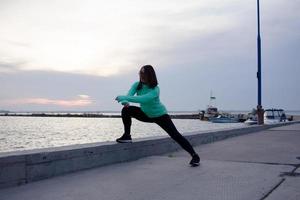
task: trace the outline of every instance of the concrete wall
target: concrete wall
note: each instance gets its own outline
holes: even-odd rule
[[[116,163],[134,160],[147,156],[162,154],[180,149],[179,145],[168,137],[153,137],[151,138],[139,139],[129,144],[118,144],[114,142],[98,143],[68,146],[62,147],[42,149],[33,150],[18,152],[0,153],[0,188],[20,185],[64,174],[101,166]],[[244,128],[205,132],[194,132],[184,136],[194,145],[199,145],[225,139],[231,137],[252,133],[274,127],[290,124],[295,122],[282,124],[258,126],[251,126]]]

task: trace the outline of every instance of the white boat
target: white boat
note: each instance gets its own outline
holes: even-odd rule
[[[232,115],[227,114],[229,115],[220,114],[222,115],[217,116],[219,117],[214,117],[210,119],[211,122],[216,123],[238,123],[239,121],[239,119]]]
[[[249,118],[250,119],[247,119],[244,123],[248,125],[253,125],[258,123],[257,119],[253,119]]]
[[[200,119],[206,121],[210,121],[210,119],[218,116],[219,114],[218,108],[217,107],[212,105],[212,101],[216,99],[216,97],[212,95],[212,91],[210,94],[210,97],[209,104],[204,112],[204,110],[203,110],[199,113],[200,117]]]
[[[212,107],[214,106],[209,105],[206,110],[205,115],[204,113],[204,117],[210,118],[218,116],[219,114],[217,107]]]
[[[277,109],[271,108],[273,109],[266,109],[264,113],[264,124],[272,124],[276,123],[285,122],[287,121],[287,118],[285,113],[283,109]]]
[[[257,111],[256,109],[252,109],[252,112],[250,113],[248,113],[248,115],[247,119],[244,123],[248,125],[253,125],[258,123],[257,115]]]

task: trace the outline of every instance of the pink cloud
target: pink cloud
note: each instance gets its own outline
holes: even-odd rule
[[[66,100],[56,99],[39,98],[35,98],[17,99],[9,101],[9,104],[28,104],[47,105],[54,105],[66,107],[82,107],[87,106],[93,103],[93,101],[89,96],[85,95],[77,95],[79,96],[75,99]],[[8,101],[7,102],[8,104]]]

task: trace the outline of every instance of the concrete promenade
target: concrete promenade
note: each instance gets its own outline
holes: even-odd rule
[[[164,199],[177,200],[186,200],[190,199],[205,200],[225,199],[232,200],[300,200],[300,123],[274,128],[246,135],[235,137],[220,141],[195,147],[201,158],[201,166],[193,168],[188,166],[190,158],[187,153],[182,150],[167,154],[142,158],[135,161],[110,165],[56,177],[19,186],[0,190],[0,200],[97,200],[119,200],[123,199],[134,200],[160,200]]]

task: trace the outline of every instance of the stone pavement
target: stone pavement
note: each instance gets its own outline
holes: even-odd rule
[[[147,157],[135,161],[111,165],[57,177],[20,186],[0,190],[0,200],[101,200],[117,200],[121,199],[136,200],[161,200],[165,199],[180,200],[194,199],[201,200],[222,200],[226,199],[231,200],[300,200],[300,123],[291,125],[275,128],[247,135],[232,138],[209,144],[197,146],[196,149],[201,157],[201,166],[193,168],[188,166],[190,158],[186,152],[180,151],[158,156]]]

